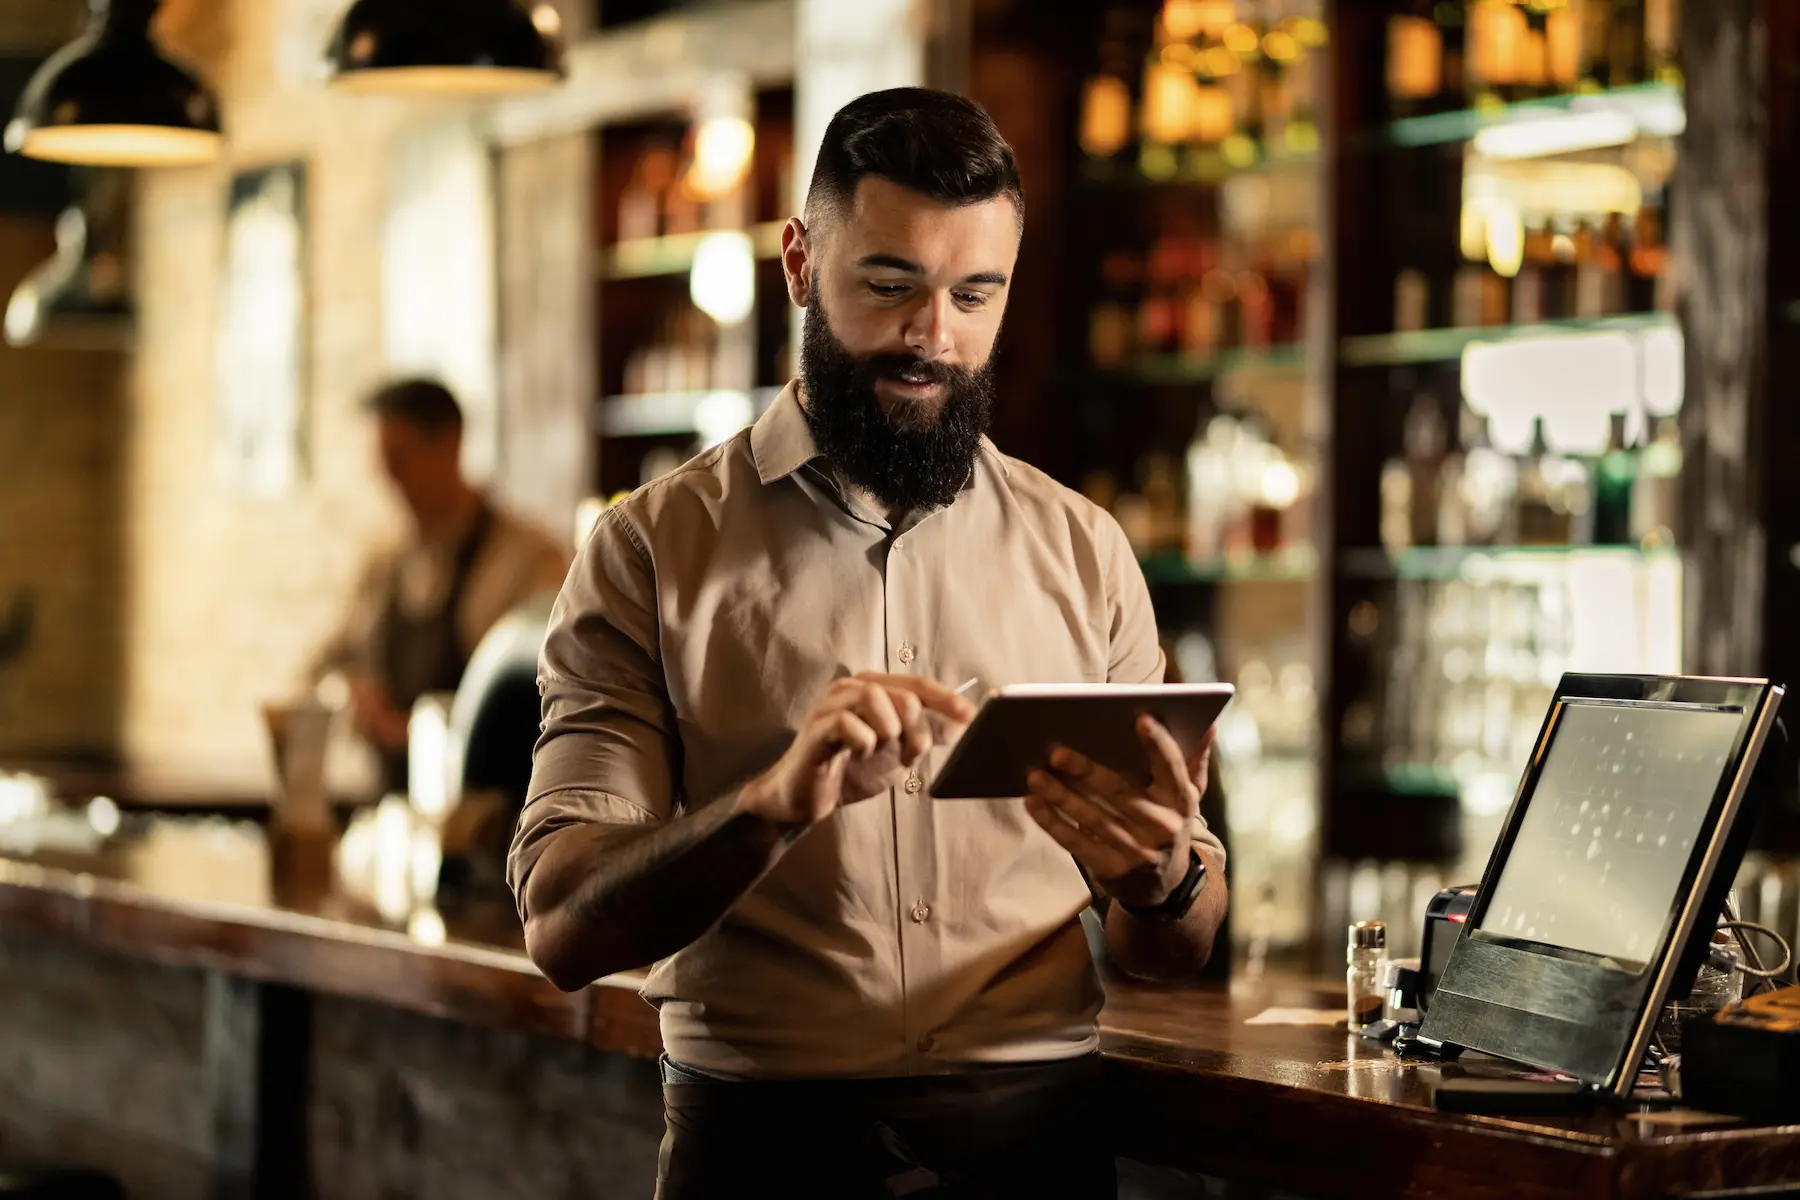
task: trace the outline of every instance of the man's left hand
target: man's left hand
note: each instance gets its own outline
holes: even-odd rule
[[[1152,783],[1146,789],[1064,747],[1054,749],[1048,769],[1031,773],[1026,810],[1083,867],[1090,879],[1114,899],[1140,907],[1154,907],[1168,898],[1189,871],[1192,826],[1206,785],[1212,742],[1211,733],[1193,759],[1185,761],[1180,747],[1164,726],[1145,715],[1136,726],[1151,768]]]

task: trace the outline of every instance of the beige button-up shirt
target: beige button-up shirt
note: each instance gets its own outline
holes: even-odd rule
[[[1083,498],[984,441],[971,480],[952,505],[891,524],[839,486],[818,453],[791,385],[755,426],[607,510],[577,560],[551,619],[540,672],[546,722],[508,870],[522,908],[525,882],[549,835],[576,822],[658,823],[724,798],[775,762],[830,681],[863,669],[927,676],[953,686],[978,675],[985,683],[1162,681],[1164,666],[1145,581],[1117,523]],[[945,1072],[961,1065],[1073,1057],[1094,1047],[1101,993],[1079,918],[1091,895],[1073,860],[1026,814],[1022,801],[932,801],[927,785],[944,752],[934,751],[889,794],[844,808],[796,842],[715,928],[653,968],[646,985],[672,1058],[703,1070],[744,1077],[882,1076]],[[1193,836],[1217,854],[1218,841],[1199,823]]]

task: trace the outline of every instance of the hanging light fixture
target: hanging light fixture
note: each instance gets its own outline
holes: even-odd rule
[[[47,60],[29,82],[3,137],[7,151],[51,161],[115,167],[195,165],[216,159],[221,143],[218,103],[195,74],[162,54],[152,42],[149,26],[160,0],[90,0],[92,17],[88,31]]]
[[[528,11],[515,0],[356,0],[335,34],[329,53],[333,86],[357,92],[480,96],[542,90],[555,86],[564,76],[560,44],[560,18],[547,2]]]

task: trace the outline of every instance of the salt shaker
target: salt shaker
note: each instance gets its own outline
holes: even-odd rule
[[[1385,925],[1378,921],[1365,921],[1349,926],[1347,952],[1347,1009],[1349,1029],[1353,1034],[1366,1025],[1381,1020],[1383,1007],[1382,978],[1386,958],[1385,943]]]

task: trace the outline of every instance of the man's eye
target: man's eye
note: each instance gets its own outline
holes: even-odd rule
[[[986,304],[988,297],[983,293],[967,292],[955,293],[956,300],[966,307],[976,308]]]
[[[908,286],[904,284],[880,283],[870,283],[869,287],[874,294],[886,298],[891,298],[899,296],[908,290]]]

